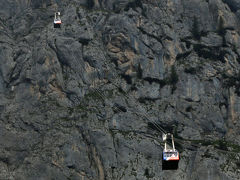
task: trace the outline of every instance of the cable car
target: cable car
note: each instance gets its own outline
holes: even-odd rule
[[[61,24],[62,22],[60,16],[60,12],[55,12],[54,24],[54,28],[61,28]]]
[[[179,157],[179,153],[175,148],[173,136],[172,134],[163,134],[164,148],[163,153],[162,166],[162,170],[177,170],[178,168]],[[170,136],[172,140],[172,148],[170,147],[169,149],[167,146],[167,138]]]

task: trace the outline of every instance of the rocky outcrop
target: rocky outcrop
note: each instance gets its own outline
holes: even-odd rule
[[[134,0],[128,1],[108,0],[104,1],[96,0],[77,1],[57,0],[30,1],[0,0],[0,146],[0,179],[60,179],[111,180],[160,179],[187,180],[192,179],[231,180],[240,178],[240,139],[239,129],[240,75],[239,71],[240,45],[239,31],[240,5],[237,0],[168,0],[156,1]],[[163,128],[167,131],[173,133],[176,139],[176,147],[180,152],[181,158],[178,171],[162,171],[161,163],[162,143],[159,128]],[[62,12],[62,29],[53,29],[53,16],[56,9]]]

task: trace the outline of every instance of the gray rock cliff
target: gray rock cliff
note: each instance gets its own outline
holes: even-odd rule
[[[240,0],[95,0],[0,0],[0,179],[19,180],[144,180],[240,180],[240,10]],[[180,152],[179,170],[169,171],[162,171],[162,149],[161,133],[157,127],[161,127],[175,135],[176,147]],[[61,29],[53,29],[54,10],[61,11],[62,25]]]

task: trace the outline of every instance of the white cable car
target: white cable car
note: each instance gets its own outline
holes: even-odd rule
[[[61,24],[62,22],[60,16],[60,12],[55,12],[54,24],[54,28],[61,28]]]
[[[163,134],[164,148],[163,152],[162,169],[165,170],[174,170],[178,169],[179,155],[179,153],[175,148],[173,136],[172,134]],[[172,148],[167,148],[167,140],[168,136],[170,136],[172,140]]]

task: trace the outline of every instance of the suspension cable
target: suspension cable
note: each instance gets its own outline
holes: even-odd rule
[[[144,114],[138,112],[134,112],[134,114],[135,114],[142,117],[146,119],[154,125],[157,130],[162,133],[165,134],[167,133],[157,122],[149,118]],[[97,94],[103,99],[101,100],[105,100],[107,97],[102,93],[101,92],[99,88],[92,87]],[[76,60],[75,56],[73,56],[73,52],[72,54],[70,49],[70,53],[74,59],[76,63],[77,63],[82,67],[84,71],[86,71],[85,67],[80,62]],[[117,106],[112,107],[116,109],[120,112],[125,112],[122,109]],[[117,74],[113,74],[113,77],[114,79],[119,77],[119,75]],[[120,88],[116,83],[112,82],[111,82],[115,87]],[[130,99],[130,97],[124,93],[123,93],[125,97],[125,98]],[[101,47],[104,47],[103,42],[101,40],[98,42],[101,42]],[[106,56],[105,51],[102,51],[104,55],[105,59],[107,59]],[[81,73],[82,78],[83,77],[83,73]],[[99,73],[99,71],[97,68],[97,72]],[[135,98],[134,99],[135,101]]]
[[[141,116],[149,121],[155,126],[157,130],[165,134],[166,134],[166,131],[159,125],[153,120],[150,119],[145,115],[141,113],[135,112],[133,113],[139,116]],[[92,87],[94,90],[101,98],[103,100],[107,99],[107,97],[102,93],[101,92],[99,88]],[[83,64],[82,66],[80,62],[79,64],[79,61],[76,60],[75,55],[74,57],[72,52],[71,54],[77,64],[78,63],[84,70],[84,71],[86,70]],[[120,108],[117,106],[112,107],[116,109],[120,112],[124,112],[123,113],[125,112]],[[112,82],[112,83],[115,87],[120,88],[119,86]],[[130,99],[130,97],[125,94],[123,95],[128,99]],[[117,76],[115,76],[117,74],[114,74],[114,79],[115,78],[117,78]],[[82,78],[83,77],[83,73],[81,73]]]

